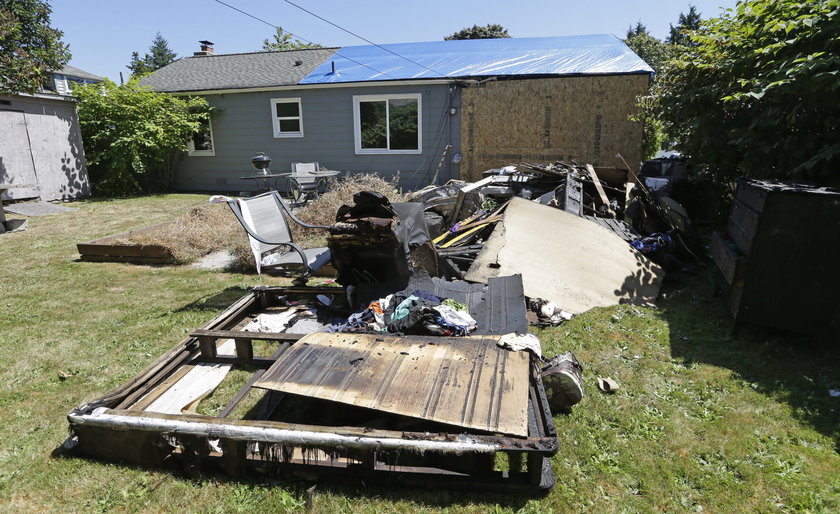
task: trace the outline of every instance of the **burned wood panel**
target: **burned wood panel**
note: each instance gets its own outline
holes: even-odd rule
[[[497,337],[446,338],[413,336],[409,338],[366,334],[343,334],[313,333],[304,337],[288,351],[255,383],[256,387],[317,398],[465,427],[527,437],[527,413],[529,378],[529,357],[527,352],[511,352],[497,346]]]
[[[484,170],[524,161],[547,162],[558,160],[572,160],[591,163],[596,166],[615,166],[615,153],[621,153],[629,163],[641,162],[642,126],[627,119],[637,111],[636,98],[646,93],[649,81],[648,74],[630,75],[568,77],[488,82],[480,86],[463,88],[462,97],[463,114],[466,122],[461,124],[461,140],[465,142],[462,149],[461,179],[476,181]]]

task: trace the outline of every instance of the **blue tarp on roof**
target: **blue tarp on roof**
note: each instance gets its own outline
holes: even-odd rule
[[[516,38],[440,41],[420,43],[387,44],[380,47],[373,45],[343,47],[306,77],[298,84],[308,84],[374,81],[528,75],[612,74],[621,73],[652,73],[653,69],[613,34],[535,38]]]

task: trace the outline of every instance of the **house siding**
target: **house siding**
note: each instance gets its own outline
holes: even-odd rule
[[[258,152],[263,152],[272,158],[271,171],[275,173],[289,172],[291,163],[316,161],[327,168],[352,173],[375,172],[389,179],[399,172],[399,185],[406,189],[414,189],[429,184],[437,174],[437,184],[460,176],[459,166],[452,163],[452,156],[460,151],[460,92],[457,87],[444,84],[415,85],[400,85],[377,87],[364,86],[325,88],[299,88],[272,92],[230,93],[205,96],[217,112],[212,122],[214,156],[185,156],[176,169],[176,190],[229,191],[253,191],[258,184],[238,177],[255,174],[249,160]],[[354,142],[353,95],[380,95],[418,93],[422,95],[422,154],[376,154],[356,155]],[[303,137],[274,138],[270,103],[272,98],[301,98]],[[441,154],[448,143],[452,147],[440,168]],[[450,114],[450,106],[456,107],[456,114]]]

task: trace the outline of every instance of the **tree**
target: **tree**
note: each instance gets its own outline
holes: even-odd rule
[[[316,43],[307,43],[293,37],[290,33],[284,32],[281,27],[277,27],[276,32],[273,37],[275,41],[271,41],[267,39],[263,41],[262,51],[279,51],[294,50],[310,48],[321,48],[321,45]]]
[[[684,45],[693,45],[690,39],[690,33],[700,28],[701,21],[701,14],[696,9],[695,5],[689,5],[689,10],[687,14],[680,13],[677,26],[670,25],[669,36],[665,39],[669,44]]]
[[[800,0],[745,0],[719,18],[706,21],[691,37],[696,46],[676,46],[677,56],[667,66],[659,81],[658,104],[668,132],[697,169],[703,169],[719,182],[726,183],[740,175],[791,178],[834,184],[840,183],[840,141],[836,136],[840,114],[840,57],[840,2],[836,0],[816,0],[805,3]]]
[[[640,57],[654,69],[655,73],[659,74],[672,53],[669,45],[651,35],[643,23],[640,20],[636,25],[628,28],[626,36],[625,43]]]
[[[131,72],[132,76],[141,76],[145,74],[150,73],[171,63],[177,58],[177,54],[169,48],[168,41],[161,36],[158,31],[149,49],[150,53],[146,53],[141,59],[138,52],[132,52],[131,60],[127,67]]]
[[[0,93],[10,94],[21,93],[33,94],[39,90],[42,84],[52,71],[58,71],[69,62],[71,56],[68,48],[61,40],[62,32],[50,26],[51,9],[47,3],[39,0],[0,0]]]
[[[187,150],[188,141],[209,119],[211,109],[203,98],[177,96],[156,92],[138,85],[138,77],[132,77],[125,85],[118,85],[108,80],[101,84],[74,86],[74,93],[79,97],[78,112],[90,176],[96,192],[100,194],[134,194],[142,192],[166,191],[171,188],[174,168],[181,151]]]
[[[656,82],[657,78],[663,69],[672,52],[670,46],[649,34],[645,25],[640,20],[636,25],[628,28],[625,42],[633,51],[653,68],[655,73],[652,80],[652,87]],[[659,117],[655,104],[650,96],[646,95],[638,98],[639,113],[630,118],[634,121],[642,123],[643,129],[643,159],[647,160],[653,157],[657,151],[661,149],[666,137],[663,123]]]
[[[508,34],[508,30],[499,24],[488,24],[485,26],[479,26],[475,25],[471,28],[465,28],[450,35],[443,38],[445,40],[487,39],[500,38],[508,38],[512,37]]]

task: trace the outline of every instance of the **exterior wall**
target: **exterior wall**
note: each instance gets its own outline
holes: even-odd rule
[[[462,90],[463,118],[461,128],[463,151],[462,173],[465,180],[479,180],[484,170],[522,162],[552,162],[558,160],[573,160],[598,166],[623,166],[614,156],[619,152],[631,166],[641,161],[642,125],[628,120],[637,111],[636,98],[648,92],[649,74],[629,75],[560,77],[554,78],[493,81]]]
[[[428,185],[435,175],[444,147],[448,144],[453,145],[438,173],[437,184],[459,176],[459,166],[452,163],[452,156],[460,151],[459,108],[459,89],[445,84],[423,85],[307,87],[270,92],[230,93],[206,96],[207,100],[218,111],[212,122],[214,156],[185,156],[177,167],[175,188],[179,190],[228,191],[253,191],[258,184],[238,177],[255,174],[249,160],[258,152],[263,152],[272,158],[271,171],[275,173],[289,172],[292,162],[318,162],[325,167],[350,173],[375,172],[389,178],[399,171],[400,186],[408,190]],[[353,95],[407,94],[421,93],[422,154],[356,155],[354,142]],[[301,98],[303,137],[275,138],[273,132],[271,98]],[[450,114],[450,106],[456,107],[456,115]]]
[[[53,99],[25,96],[0,96],[0,182],[15,184],[37,184],[39,188],[11,188],[4,194],[3,199],[21,199],[39,197],[43,200],[67,200],[89,196],[90,190],[82,140],[74,102],[66,99]]]

